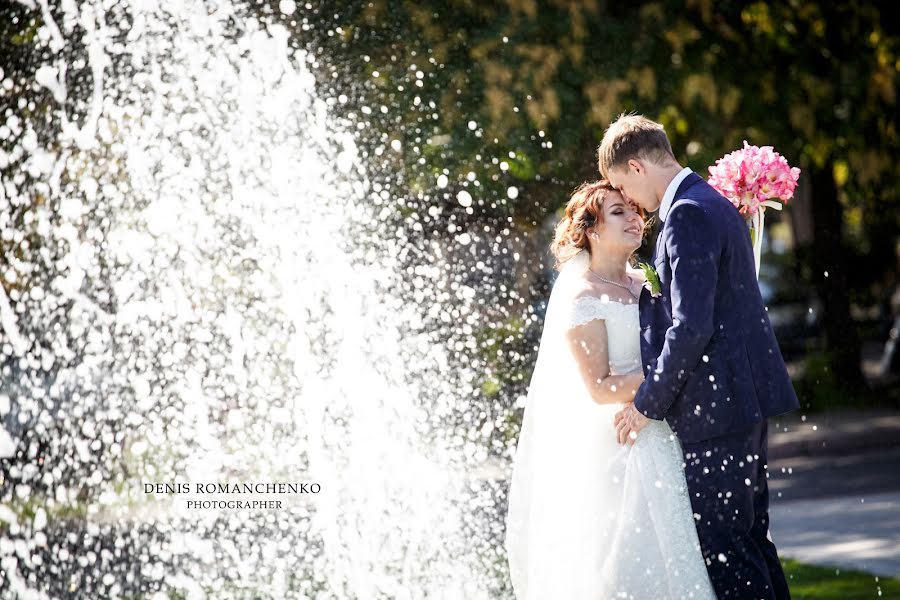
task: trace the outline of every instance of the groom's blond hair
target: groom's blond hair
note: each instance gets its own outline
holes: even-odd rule
[[[610,170],[624,167],[630,159],[649,160],[661,166],[676,160],[663,125],[637,114],[621,114],[606,130],[598,150],[599,170],[603,177],[608,179]]]

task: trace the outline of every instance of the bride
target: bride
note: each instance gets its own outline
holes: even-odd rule
[[[643,379],[640,352],[639,298],[644,278],[627,264],[642,241],[645,223],[641,210],[606,182],[583,183],[571,196],[551,247],[560,271],[550,296],[539,352],[528,393],[510,486],[505,542],[515,596],[518,600],[695,599],[715,599],[700,549],[684,478],[680,443],[664,421],[651,421],[630,445],[618,445],[613,416],[632,398]]]

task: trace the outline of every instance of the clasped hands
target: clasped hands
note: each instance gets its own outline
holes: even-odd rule
[[[641,413],[634,407],[633,403],[628,403],[621,411],[617,412],[614,418],[614,424],[616,431],[618,443],[632,445],[636,439],[638,433],[649,423],[650,419]]]

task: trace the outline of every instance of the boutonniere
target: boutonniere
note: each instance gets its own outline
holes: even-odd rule
[[[657,297],[661,296],[661,283],[658,274],[653,266],[648,263],[640,262],[638,266],[640,267],[644,274],[646,280],[643,285],[650,291],[652,297]]]

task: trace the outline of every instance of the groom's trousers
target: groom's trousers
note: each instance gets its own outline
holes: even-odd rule
[[[749,429],[694,443],[682,443],[685,456],[685,474],[699,539],[712,584],[720,600],[790,599],[789,589],[775,547],[768,537],[768,490],[766,474],[767,456],[767,424],[765,420]]]

